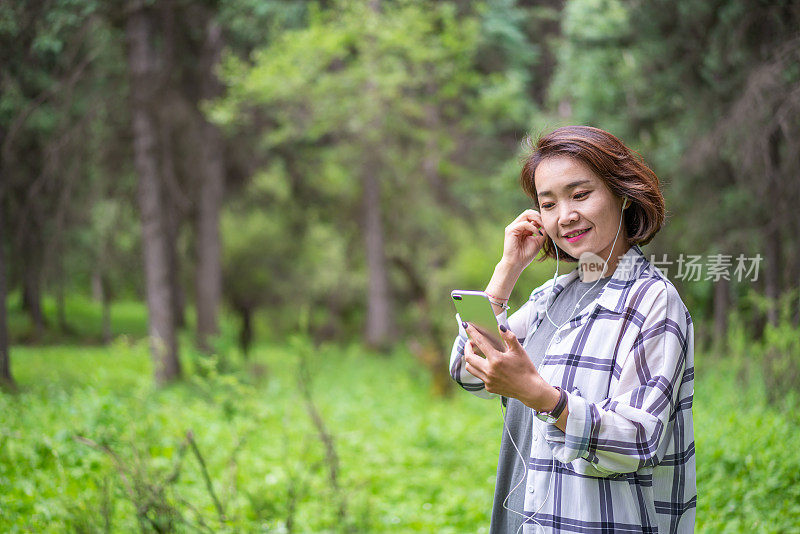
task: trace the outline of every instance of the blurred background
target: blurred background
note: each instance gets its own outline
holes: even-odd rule
[[[484,289],[502,253],[503,230],[530,202],[519,186],[523,139],[574,123],[607,129],[641,154],[660,178],[668,211],[666,225],[643,251],[676,285],[694,320],[696,347],[695,425],[698,474],[698,531],[800,533],[800,415],[800,1],[487,0],[483,1],[382,0],[284,1],[273,0],[7,0],[0,3],[0,303],[0,530],[91,532],[487,532],[502,421],[498,406],[455,389],[446,369],[456,329],[450,289]],[[512,311],[553,274],[554,263],[531,263],[511,296]]]

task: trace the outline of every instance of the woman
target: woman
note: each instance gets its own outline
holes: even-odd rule
[[[656,175],[616,137],[600,129],[569,125],[539,138],[526,158],[519,180],[538,210],[528,209],[506,227],[503,255],[487,287],[507,349],[501,353],[470,325],[461,321],[450,359],[450,373],[461,386],[480,397],[500,397],[506,407],[490,532],[622,532],[665,533],[693,531],[696,501],[694,442],[691,406],[693,397],[693,323],[674,285],[645,258],[639,246],[649,243],[664,222],[664,204]],[[506,319],[507,301],[519,276],[541,249],[545,258],[579,263],[577,268],[536,288],[523,306]]]

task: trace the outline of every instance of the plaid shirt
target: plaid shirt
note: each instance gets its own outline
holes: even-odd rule
[[[528,462],[524,512],[550,532],[592,532],[681,533],[694,531],[696,499],[695,458],[692,412],[694,367],[693,322],[674,285],[633,245],[621,259],[613,275],[600,294],[555,333],[538,371],[549,384],[560,386],[569,395],[566,432],[534,417],[530,458]],[[578,269],[557,277],[552,295],[553,279],[534,290],[526,303],[507,320],[505,311],[497,318],[515,333],[523,345],[545,318],[545,309],[567,285],[578,277]],[[482,382],[463,369],[463,354],[467,336],[457,315],[459,334],[454,343],[450,360],[450,375],[466,390],[485,399],[497,396],[486,391]],[[541,531],[530,518],[525,523],[524,532]]]

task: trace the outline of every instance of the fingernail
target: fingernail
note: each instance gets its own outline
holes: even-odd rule
[[[462,325],[464,329],[468,329],[467,328],[468,325],[466,321],[462,321]]]
[[[499,327],[502,332],[506,332],[507,330],[507,328],[503,325],[499,325]]]

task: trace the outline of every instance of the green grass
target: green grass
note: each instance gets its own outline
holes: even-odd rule
[[[78,342],[82,344],[99,344],[102,339],[102,304],[80,294],[68,294],[64,300],[65,318],[68,331],[60,331],[57,324],[57,301],[51,296],[45,296],[42,300],[42,310],[47,324],[42,338],[37,341],[42,344],[59,344]],[[132,300],[118,300],[111,303],[110,320],[112,337],[126,335],[139,338],[147,335],[146,308],[143,302]],[[7,298],[8,326],[13,343],[29,343],[35,340],[35,330],[29,315],[22,310],[20,292],[15,292]]]
[[[12,369],[21,389],[17,394],[0,393],[0,531],[99,532],[139,530],[134,500],[141,506],[146,486],[159,486],[181,457],[178,479],[162,487],[149,516],[182,532],[203,531],[200,520],[214,532],[283,532],[290,515],[296,532],[483,532],[487,530],[502,423],[498,403],[483,401],[461,391],[446,399],[432,397],[429,378],[403,349],[388,358],[369,353],[357,346],[312,348],[299,337],[284,345],[258,344],[249,362],[233,355],[224,367],[235,371],[221,374],[217,359],[204,360],[184,345],[184,365],[189,379],[159,390],[153,386],[151,363],[146,343],[122,338],[110,346],[13,346]],[[800,532],[800,418],[795,410],[764,407],[762,387],[740,385],[731,365],[699,355],[694,405],[699,495],[697,527],[700,532]],[[312,396],[335,443],[340,462],[336,490],[330,482],[326,452],[296,384],[302,355],[310,368]],[[220,520],[196,457],[181,445],[191,429],[227,518]],[[119,460],[77,441],[79,435],[109,447]],[[135,496],[127,490],[120,472],[124,472]]]
[[[334,530],[339,524],[337,501],[346,499],[346,521],[355,531],[473,532],[488,521],[500,425],[498,406],[463,394],[440,400],[430,397],[427,377],[414,366],[409,355],[399,354],[389,359],[352,349],[328,348],[309,354],[315,401],[334,439],[341,464],[338,493],[331,488],[323,447],[296,387],[297,355],[280,347],[260,346],[241,375],[221,375],[207,369],[195,378],[158,391],[151,384],[151,367],[146,345],[119,343],[111,347],[14,347],[13,371],[22,389],[17,395],[0,394],[0,489],[0,531],[103,529],[103,499],[114,530],[137,529],[136,514],[110,456],[74,440],[76,434],[110,446],[127,466],[142,462],[145,480],[156,480],[171,467],[187,429],[193,431],[229,520],[223,524],[218,520],[196,459],[186,455],[180,477],[164,496],[191,523],[194,516],[183,500],[190,502],[215,531],[281,531],[289,514],[290,493],[295,495],[294,521],[297,532]]]

